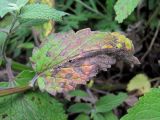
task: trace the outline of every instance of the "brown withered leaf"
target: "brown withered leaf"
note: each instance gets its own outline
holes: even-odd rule
[[[60,33],[54,34],[38,48],[34,48],[33,55],[31,58],[32,65],[35,70],[39,76],[38,82],[41,89],[45,90],[54,95],[59,92],[60,93],[75,89],[77,84],[86,84],[86,82],[95,76],[101,70],[105,71],[117,62],[115,61],[121,59],[129,63],[136,64],[140,64],[137,58],[133,56],[134,48],[132,42],[122,34],[116,32],[110,33],[96,31],[92,31],[88,28],[79,31],[75,33],[76,32],[71,31],[67,33]]]

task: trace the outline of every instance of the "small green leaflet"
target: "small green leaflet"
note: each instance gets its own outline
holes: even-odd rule
[[[90,112],[92,108],[90,104],[86,103],[77,103],[72,105],[68,108],[68,112],[75,113],[81,113],[81,112],[85,113],[89,113]]]
[[[117,116],[111,111],[108,112],[104,114],[105,120],[118,120]]]
[[[116,13],[116,17],[115,20],[116,20],[120,23],[122,23],[124,19],[126,19],[133,11],[137,6],[138,4],[141,0],[117,0],[117,1],[114,7]]]
[[[108,112],[113,109],[120,105],[127,97],[127,94],[123,93],[119,93],[118,95],[112,95],[114,94],[107,95],[103,97],[100,98],[96,103],[96,107],[95,108],[97,112]]]
[[[71,96],[73,96],[76,97],[74,96],[79,97],[88,97],[89,96],[85,91],[79,90],[72,90],[74,91],[70,91],[68,94]]]

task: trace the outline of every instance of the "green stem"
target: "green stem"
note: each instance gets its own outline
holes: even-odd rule
[[[16,15],[11,26],[6,38],[6,40],[5,40],[3,45],[2,48],[2,55],[5,63],[7,63],[7,61],[6,52],[5,54],[8,42],[9,41],[12,34],[12,31],[16,22],[17,22],[17,15]]]
[[[89,6],[82,1],[81,0],[77,0],[75,1],[79,3],[88,9],[89,10],[93,12],[102,16],[105,16],[103,14]]]

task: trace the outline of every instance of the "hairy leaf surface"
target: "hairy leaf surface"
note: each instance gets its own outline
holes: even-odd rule
[[[52,19],[56,21],[60,21],[62,20],[62,16],[66,15],[66,13],[64,12],[62,12],[52,8],[49,6],[45,4],[29,4],[31,5],[26,5],[22,10],[22,12],[20,16],[21,19],[26,20],[36,20],[34,19],[39,20],[45,20],[43,21],[48,20],[52,20]]]
[[[160,89],[156,88],[151,91],[147,93],[142,97],[139,100],[134,107],[133,107],[128,110],[128,114],[127,114],[119,120],[160,120]]]
[[[61,104],[56,100],[51,97],[46,93],[43,93],[43,94],[39,92],[33,93],[35,92],[27,92],[29,93],[22,94],[18,94],[2,97],[0,99],[0,120],[39,120],[43,119],[48,120],[67,120],[67,118],[65,114]],[[50,107],[50,109],[47,108]]]

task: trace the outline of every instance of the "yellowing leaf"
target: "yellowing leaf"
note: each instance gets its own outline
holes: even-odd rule
[[[116,41],[120,42],[116,45],[118,48],[122,48],[123,44],[125,44],[126,48],[126,49],[130,50],[134,48],[133,47],[132,41],[127,38],[123,35],[117,32],[112,32],[114,33],[110,33],[117,38],[119,39]]]
[[[145,74],[139,74],[137,75],[131,79],[128,85],[127,86],[127,90],[129,91],[138,90],[140,93],[141,94],[145,93],[149,91],[150,91],[151,85],[148,78]]]

